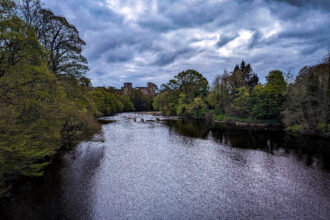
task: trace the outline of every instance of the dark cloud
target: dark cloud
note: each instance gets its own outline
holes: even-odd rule
[[[239,36],[237,34],[232,36],[228,35],[223,34],[225,35],[220,35],[220,39],[217,43],[216,45],[219,47],[221,47],[225,45],[236,38],[237,37]]]
[[[159,53],[157,59],[153,64],[160,66],[164,66],[172,63],[178,59],[178,58],[183,56],[184,55],[188,55],[193,56],[192,52],[193,54],[193,52],[197,53],[191,48],[184,48],[182,49],[169,52],[163,52]]]
[[[318,8],[320,9],[327,10],[330,8],[330,2],[327,0],[267,0],[267,2],[279,2],[288,4],[293,6],[300,7]]]
[[[46,7],[51,9],[56,13],[64,16],[79,29],[82,38],[88,43],[83,54],[88,58],[91,71],[88,74],[94,85],[119,86],[125,81],[131,81],[138,86],[150,81],[160,84],[166,82],[176,74],[186,69],[195,69],[201,72],[210,80],[224,69],[230,70],[243,59],[250,63],[263,81],[265,75],[272,69],[292,70],[296,72],[303,66],[318,63],[330,47],[330,1],[326,0],[178,0],[59,0],[43,0]]]

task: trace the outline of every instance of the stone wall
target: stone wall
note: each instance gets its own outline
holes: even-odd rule
[[[138,89],[143,94],[149,96],[154,96],[156,95],[155,91],[155,87],[154,84],[150,83],[148,83],[148,87],[137,87],[134,89]],[[121,89],[121,93],[125,95],[130,95],[133,88],[132,85],[132,83],[124,83],[124,85]]]

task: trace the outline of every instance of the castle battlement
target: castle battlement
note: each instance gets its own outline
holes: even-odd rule
[[[155,96],[156,94],[155,89],[156,89],[154,84],[149,82],[147,87],[139,87],[133,88],[138,90],[143,94],[149,96]],[[121,89],[121,93],[125,95],[130,95],[133,89],[132,83],[128,82],[127,81]]]

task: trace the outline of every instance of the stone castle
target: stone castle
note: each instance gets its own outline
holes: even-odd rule
[[[136,87],[135,89],[139,90],[143,94],[149,96],[154,96],[156,95],[155,86],[153,83],[148,83],[148,86],[146,87]],[[133,90],[132,83],[128,82],[123,84],[125,85],[120,90],[123,95],[130,95],[132,90]]]

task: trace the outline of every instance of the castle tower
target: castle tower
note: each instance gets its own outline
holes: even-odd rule
[[[149,82],[148,85],[147,89],[148,87],[148,92],[150,96],[155,96],[155,85],[154,84]]]
[[[131,91],[133,87],[132,88],[132,83],[124,83],[124,86],[120,89],[122,90],[122,94],[126,95],[130,95]]]

